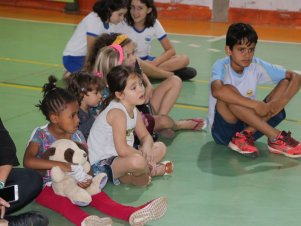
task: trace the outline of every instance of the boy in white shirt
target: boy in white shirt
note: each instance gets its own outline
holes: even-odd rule
[[[216,143],[226,145],[233,150],[246,156],[253,157],[258,156],[258,150],[254,144],[254,141],[264,135],[268,137],[268,148],[270,152],[283,155],[294,158],[301,157],[301,144],[291,137],[291,132],[279,131],[276,127],[286,116],[284,108],[287,104],[299,90],[301,85],[301,76],[295,73],[276,66],[257,58],[253,58],[258,38],[256,31],[248,24],[240,23],[230,25],[226,37],[226,45],[225,49],[227,57],[216,61],[213,66],[211,82],[211,90],[209,100],[209,124],[211,128],[212,135]],[[277,84],[276,86],[263,101],[256,100],[256,91],[257,85],[271,83]]]

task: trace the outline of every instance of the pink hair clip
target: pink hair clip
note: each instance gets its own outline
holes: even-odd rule
[[[95,77],[96,76],[100,78],[103,78],[103,73],[102,73],[98,71],[96,71],[95,73]]]
[[[113,44],[109,46],[111,47],[118,51],[119,53],[119,63],[122,64],[124,56],[123,53],[122,47],[118,44]]]

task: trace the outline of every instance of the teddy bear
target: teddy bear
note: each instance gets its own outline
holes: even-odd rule
[[[93,177],[87,173],[90,173],[91,167],[88,158],[87,150],[82,144],[66,139],[61,139],[54,142],[47,151],[49,160],[71,163],[72,172],[64,172],[60,167],[56,166],[51,169],[52,188],[56,194],[69,198],[71,201],[73,203],[80,206],[85,206],[89,205],[92,200],[91,196],[101,192],[101,190],[105,185],[107,181],[107,176],[105,173],[101,173]],[[92,179],[91,185],[85,189],[82,188],[77,185],[77,182],[82,182],[88,179]]]

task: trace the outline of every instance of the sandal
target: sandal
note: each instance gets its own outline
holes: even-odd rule
[[[150,171],[152,176],[162,176],[169,175],[173,173],[173,163],[170,161],[165,161],[158,163],[154,169],[150,164],[149,167]],[[157,168],[159,167],[157,166],[164,166],[164,172],[163,174],[159,173]]]
[[[172,161],[164,161],[159,163],[160,164],[164,164],[165,166],[165,171],[164,175],[169,175],[173,173],[174,166]]]
[[[186,119],[192,121],[196,123],[194,127],[193,126],[192,130],[197,131],[203,130],[207,127],[207,123],[206,119],[200,118],[194,118],[190,119]],[[203,125],[200,129],[199,127],[202,123]]]

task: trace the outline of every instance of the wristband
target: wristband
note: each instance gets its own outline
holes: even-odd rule
[[[4,188],[5,184],[3,181],[0,181],[0,189]]]

